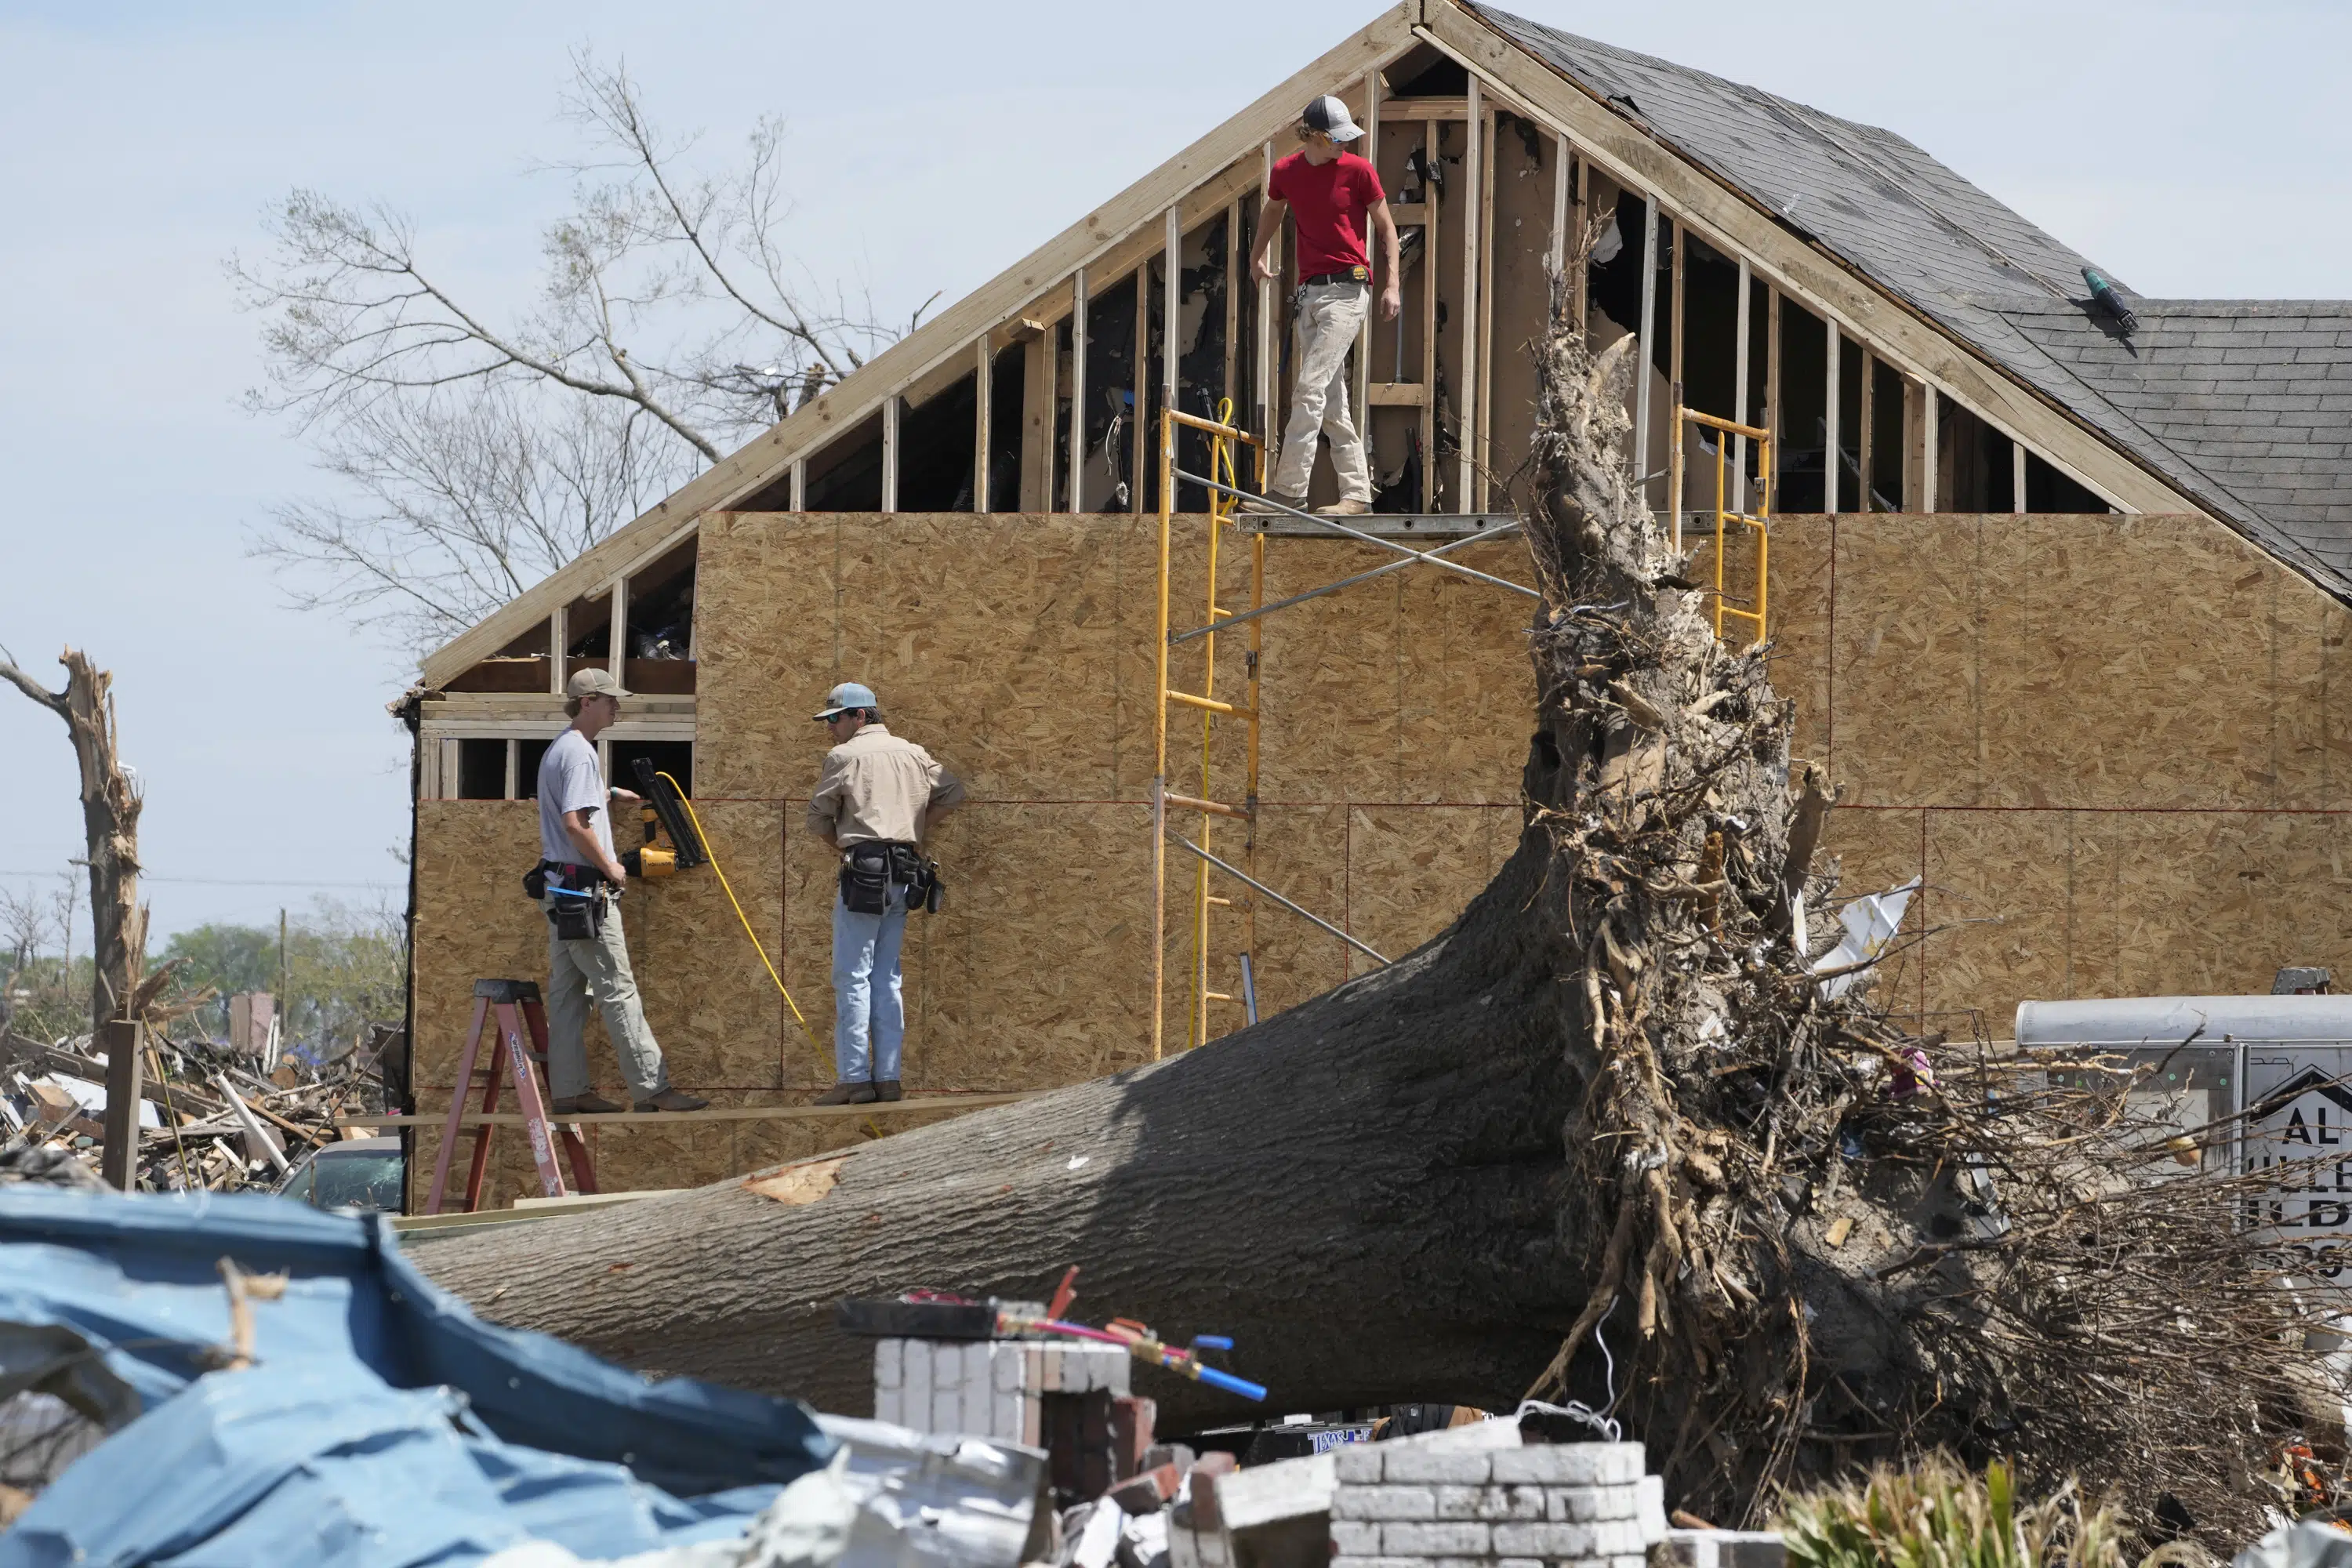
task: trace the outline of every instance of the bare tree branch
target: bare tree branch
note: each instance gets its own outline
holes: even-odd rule
[[[584,140],[572,160],[547,166],[573,179],[572,208],[542,234],[543,279],[534,304],[504,313],[462,296],[424,256],[406,216],[298,188],[269,215],[268,253],[254,262],[232,256],[226,268],[246,306],[264,314],[265,381],[246,395],[251,411],[283,417],[313,444],[331,491],[274,507],[250,548],[282,570],[292,602],[388,627],[418,647],[445,640],[583,551],[732,448],[840,379],[900,334],[870,308],[819,285],[789,258],[781,121],[762,120],[735,172],[706,176],[688,168],[696,140],[664,135],[622,63],[606,68],[584,51],[574,54],[562,111]]]

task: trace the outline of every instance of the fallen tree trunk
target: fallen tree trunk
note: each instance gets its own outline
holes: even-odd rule
[[[1593,360],[1564,324],[1536,348],[1541,400],[1526,524],[1544,601],[1529,634],[1540,696],[1523,778],[1527,825],[1511,859],[1445,933],[1398,963],[1234,1037],[1152,1067],[700,1192],[434,1244],[419,1262],[495,1318],[558,1333],[627,1363],[868,1409],[866,1348],[832,1328],[836,1300],[922,1287],[1034,1299],[1078,1263],[1089,1315],[1142,1317],[1172,1335],[1224,1331],[1285,1412],[1423,1399],[1507,1405],[1525,1392],[1580,1400],[1624,1422],[1685,1506],[1724,1522],[1760,1517],[1783,1482],[1941,1445],[2116,1483],[2142,1520],[2169,1493],[2221,1534],[2251,1520],[2266,1446],[2289,1428],[2305,1321],[2263,1244],[2237,1224],[2248,1190],[2225,1179],[2151,1184],[2147,1171],[2169,1145],[2130,1114],[2131,1077],[2077,1063],[2072,1079],[1907,1037],[1853,991],[1819,983],[1832,883],[1810,863],[1832,795],[1814,769],[1790,766],[1790,706],[1770,690],[1764,649],[1720,644],[1622,463],[1631,339]],[[1173,1382],[1158,1388],[1173,1423],[1240,1411]]]
[[[832,1410],[870,1410],[870,1355],[832,1326],[837,1300],[924,1287],[1040,1300],[1069,1264],[1079,1264],[1086,1316],[1139,1315],[1172,1333],[1232,1332],[1241,1344],[1234,1365],[1268,1383],[1284,1410],[1371,1404],[1444,1388],[1453,1397],[1512,1401],[1554,1351],[1580,1300],[1574,1256],[1563,1250],[1557,1216],[1566,1169],[1559,1132],[1579,1089],[1558,1048],[1550,979],[1508,933],[1541,872],[1540,855],[1522,853],[1470,910],[1455,936],[1238,1036],[1147,1068],[887,1139],[792,1169],[780,1183],[742,1182],[420,1249],[424,1268],[502,1321],[553,1331],[627,1363],[800,1395]],[[1166,1379],[1170,1416],[1239,1414],[1233,1400]]]

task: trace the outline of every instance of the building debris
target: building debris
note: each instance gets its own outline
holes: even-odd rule
[[[148,1192],[270,1190],[306,1155],[341,1140],[369,1134],[363,1118],[388,1113],[390,1103],[381,1063],[405,1041],[399,1030],[378,1028],[373,1040],[322,1066],[284,1054],[261,1076],[254,1060],[232,1047],[148,1035],[136,1165],[138,1188]],[[0,1148],[52,1150],[61,1158],[34,1162],[0,1155],[0,1179],[58,1181],[66,1161],[98,1177],[103,1152],[106,1058],[88,1035],[49,1045],[11,1033],[0,1035]]]

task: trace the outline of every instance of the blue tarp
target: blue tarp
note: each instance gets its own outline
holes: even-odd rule
[[[250,1194],[132,1197],[15,1185],[0,1188],[0,1397],[37,1385],[124,1426],[70,1468],[0,1540],[0,1568],[70,1563],[244,1564],[288,1562],[355,1567],[467,1563],[534,1536],[597,1558],[733,1534],[786,1483],[827,1460],[835,1447],[802,1405],[681,1379],[649,1381],[546,1335],[488,1325],[408,1263],[382,1216],[325,1214],[279,1198]],[[249,1273],[288,1273],[284,1297],[253,1303],[255,1366],[213,1372],[232,1335],[221,1258]]]

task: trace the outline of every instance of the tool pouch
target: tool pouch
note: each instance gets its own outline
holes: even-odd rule
[[[840,895],[845,909],[855,913],[877,915],[887,912],[894,850],[900,847],[874,842],[856,844],[844,851],[840,877]]]
[[[527,897],[535,904],[543,903],[546,897],[548,865],[543,860],[523,874],[522,884]]]
[[[898,868],[907,888],[906,907],[910,911],[936,912],[943,903],[944,887],[936,860],[921,857],[913,847],[905,847],[904,858]]]
[[[557,938],[567,941],[593,940],[600,936],[605,911],[605,900],[602,878],[591,874],[584,888],[567,887],[568,877],[559,868],[546,878],[547,886],[552,897],[549,917]]]

